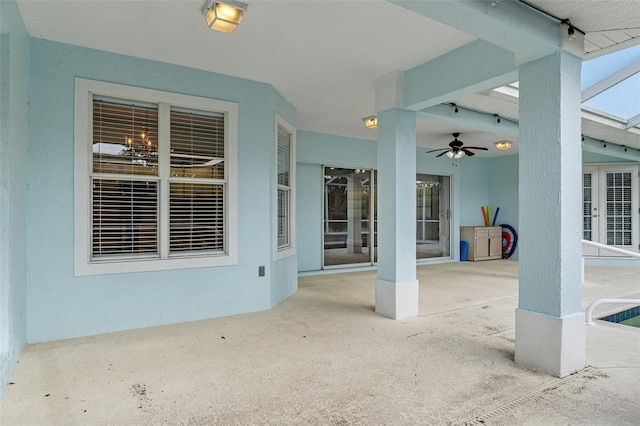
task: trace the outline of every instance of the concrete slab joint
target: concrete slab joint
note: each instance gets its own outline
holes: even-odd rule
[[[562,317],[554,317],[522,309],[516,309],[516,335],[515,362],[524,366],[560,377],[564,377],[584,368],[586,361],[586,330],[584,313],[580,312]]]
[[[393,282],[380,279],[377,278],[375,286],[375,312],[381,315],[394,319],[402,319],[418,315],[419,289],[419,284],[418,280],[402,282]]]

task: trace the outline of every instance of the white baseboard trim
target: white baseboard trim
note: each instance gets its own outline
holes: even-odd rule
[[[405,282],[394,282],[378,279],[375,285],[375,312],[381,315],[394,319],[401,319],[416,316],[418,315],[419,289],[419,284],[418,280],[414,280]]]
[[[586,361],[586,330],[584,313],[580,312],[560,318],[521,309],[516,309],[516,329],[515,362],[532,369],[554,375],[562,378],[584,368]]]

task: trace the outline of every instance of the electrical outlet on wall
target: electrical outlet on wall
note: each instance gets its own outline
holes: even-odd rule
[[[258,276],[260,277],[264,277],[265,275],[265,266],[259,266],[258,272]]]

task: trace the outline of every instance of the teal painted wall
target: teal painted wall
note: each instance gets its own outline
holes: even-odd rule
[[[610,163],[623,163],[630,161],[627,159],[595,153],[583,151],[582,156],[582,163],[585,164]]]
[[[460,198],[461,196],[460,226],[484,226],[484,221],[481,209],[481,206],[490,204],[490,159],[472,157],[474,158],[463,157],[460,161]]]
[[[26,203],[27,142],[29,135],[28,116],[29,68],[29,39],[15,0],[0,1],[0,394],[1,396],[16,364],[20,353],[26,342],[27,283],[26,270]]]
[[[323,172],[321,164],[297,163],[296,191],[297,195],[297,225],[298,271],[311,271],[320,270],[322,266],[322,220],[323,198]],[[299,135],[298,143],[299,147],[301,139]]]
[[[323,176],[322,165],[377,169],[377,142],[306,131],[299,131],[297,143],[297,208],[298,270],[301,272],[321,270],[322,266],[322,236]],[[459,246],[459,226],[467,224],[472,225],[482,225],[480,206],[490,203],[488,160],[479,158],[465,158],[455,161],[444,158],[437,158],[432,154],[426,154],[427,148],[416,148],[416,173],[423,173],[450,176],[452,188],[451,208],[452,212],[452,258],[458,260]]]
[[[375,141],[325,134],[308,131],[297,131],[297,151],[296,158],[297,162],[296,195],[297,222],[298,272],[320,270],[322,266],[322,224],[323,198],[323,165],[330,166],[375,169],[377,162],[377,145]]]
[[[509,156],[497,157],[489,160],[489,185],[490,191],[489,195],[490,203],[494,212],[496,207],[500,208],[496,224],[506,224],[510,225],[518,232],[519,228],[518,191],[518,155],[511,155]],[[511,259],[518,260],[518,250],[516,245],[516,249]]]
[[[296,110],[269,85],[173,65],[36,39],[31,39],[30,138],[30,163],[28,205],[28,256],[30,269],[27,339],[32,342],[95,334],[132,328],[182,322],[267,309],[294,291],[296,285],[295,260],[276,262],[272,260],[275,187],[275,160],[274,121],[276,112],[295,125]],[[73,277],[73,169],[74,77],[80,77],[230,101],[239,103],[238,236],[238,266],[79,277]],[[258,266],[266,266],[266,277],[258,277]]]

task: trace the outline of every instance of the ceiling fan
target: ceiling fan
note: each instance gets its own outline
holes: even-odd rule
[[[427,151],[429,153],[440,151],[444,151],[435,157],[440,157],[446,154],[448,158],[459,159],[465,155],[474,157],[475,153],[469,150],[473,149],[478,150],[483,150],[487,151],[488,149],[484,147],[472,147],[474,146],[463,147],[463,142],[457,139],[461,133],[453,133],[454,140],[449,143],[449,148],[444,148]]]

